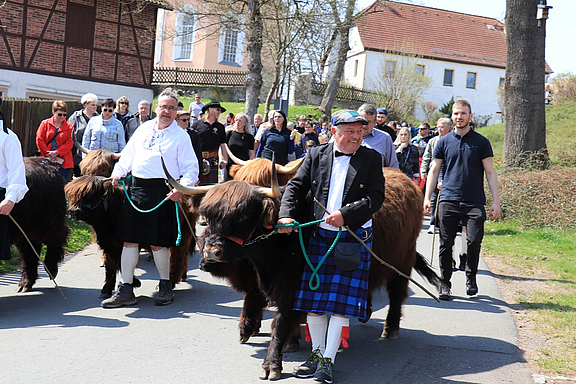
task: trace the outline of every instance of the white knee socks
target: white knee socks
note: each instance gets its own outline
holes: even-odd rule
[[[131,284],[133,283],[134,271],[137,265],[139,257],[139,247],[123,247],[121,258],[121,279],[123,283]]]
[[[170,257],[169,253],[168,248],[164,247],[157,251],[153,251],[154,261],[157,269],[159,273],[161,280],[169,280],[170,272]]]
[[[314,316],[308,315],[307,320],[308,330],[311,338],[312,346],[312,351],[319,349],[322,356],[326,348],[326,334],[328,323],[326,314],[319,316]]]
[[[349,327],[349,318],[336,316],[332,315],[330,321],[328,328],[326,347],[323,357],[330,358],[334,362],[336,354],[340,346],[341,342],[343,327]]]

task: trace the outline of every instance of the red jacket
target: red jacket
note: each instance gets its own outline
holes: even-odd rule
[[[65,120],[64,120],[56,136],[55,140],[58,146],[57,152],[59,157],[63,159],[62,168],[67,169],[73,168],[74,164],[72,154],[73,143],[72,136],[73,126]],[[37,131],[36,138],[36,144],[41,154],[41,157],[46,157],[49,151],[51,151],[52,146],[48,144],[54,136],[56,128],[54,124],[54,117],[51,117],[42,121]]]

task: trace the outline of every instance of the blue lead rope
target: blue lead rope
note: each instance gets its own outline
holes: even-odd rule
[[[126,185],[124,180],[120,178],[119,182],[123,185],[123,189],[127,199],[130,204],[137,212],[142,213],[150,213],[156,210],[162,206],[168,199],[167,197],[158,204],[158,205],[151,209],[147,210],[143,210],[137,207],[131,199],[127,191]],[[180,246],[182,237],[178,205],[176,201],[174,202],[175,206],[177,223],[178,233],[176,241],[176,246]]]
[[[312,274],[309,280],[309,285],[310,289],[314,291],[318,289],[321,283],[318,271],[330,253],[335,247],[339,239],[342,232],[342,227],[339,226],[338,233],[329,249],[321,259],[316,267],[314,267],[309,258],[304,246],[302,231],[300,229],[307,226],[316,224],[324,221],[324,219],[318,220],[303,224],[300,224],[296,221],[289,224],[279,224],[274,227],[277,228],[285,228],[290,227],[298,229],[299,238],[302,251],[306,261],[308,265],[312,270]],[[278,233],[275,229],[274,233]],[[316,279],[315,283],[312,282]],[[288,233],[289,236],[292,233]]]

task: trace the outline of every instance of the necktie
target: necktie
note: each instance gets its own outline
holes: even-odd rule
[[[351,157],[352,155],[353,154],[349,154],[343,153],[341,152],[336,150],[335,153],[335,157],[343,156],[347,156]]]

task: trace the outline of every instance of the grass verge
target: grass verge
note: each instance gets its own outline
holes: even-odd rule
[[[483,243],[484,255],[496,258],[503,266],[500,271],[494,271],[502,281],[505,290],[510,292],[514,300],[526,313],[534,325],[534,329],[544,336],[545,342],[543,348],[538,348],[536,361],[541,369],[549,373],[565,375],[576,375],[576,230],[539,229],[526,227],[516,221],[486,222],[486,231]]]

